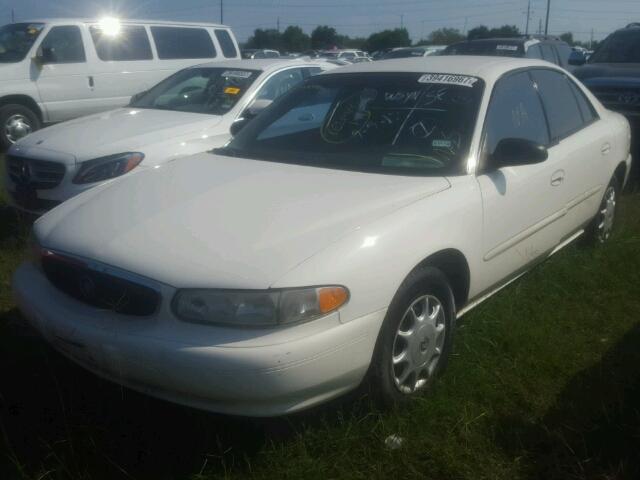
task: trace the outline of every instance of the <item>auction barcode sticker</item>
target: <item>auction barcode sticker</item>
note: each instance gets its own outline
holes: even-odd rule
[[[249,71],[237,70],[228,70],[230,71],[226,71],[221,75],[224,77],[247,78],[249,78],[252,74],[253,73]]]
[[[515,45],[500,45],[500,44],[496,46],[496,50],[517,51],[518,49],[519,48]]]
[[[445,74],[423,74],[418,80],[419,83],[431,83],[453,85],[457,85],[461,86],[472,87],[479,80],[475,77],[463,75]]]

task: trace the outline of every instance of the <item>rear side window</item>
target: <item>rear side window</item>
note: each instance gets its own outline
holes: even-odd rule
[[[558,61],[551,45],[549,44],[542,44],[541,46],[542,56],[544,60],[553,63],[557,65]]]
[[[143,26],[133,26],[123,25],[117,33],[105,32],[98,26],[91,26],[90,31],[96,50],[98,57],[104,61],[126,61],[149,60],[153,59],[150,43],[146,30]]]
[[[589,124],[596,120],[598,116],[593,106],[589,100],[580,88],[572,80],[568,79],[567,80],[575,96],[580,111],[585,124]]]
[[[532,45],[527,49],[526,56],[528,58],[538,59],[542,60],[543,58],[540,46],[539,44],[536,44]]]
[[[564,67],[568,67],[568,61],[572,51],[568,44],[560,43],[556,45],[557,52],[560,60],[560,65]]]
[[[223,54],[227,58],[237,58],[238,54],[236,47],[231,36],[227,30],[215,29],[215,34]]]
[[[165,27],[163,26],[152,26],[151,31],[158,54],[159,59],[188,59],[213,58],[217,55],[210,34],[204,29],[200,28]]]
[[[561,139],[580,129],[583,125],[582,116],[577,103],[576,98],[572,90],[567,77],[562,73],[551,70],[532,70],[531,74],[536,84],[547,114],[552,139],[557,140]]]
[[[75,26],[59,26],[51,28],[41,45],[46,64],[82,63],[86,61],[85,52],[81,33],[79,27]]]
[[[521,72],[503,78],[496,84],[489,107],[485,123],[486,127],[485,150],[492,155],[499,141],[506,138],[526,139],[542,145],[549,145],[548,129],[539,96],[534,89],[532,81],[526,72]]]

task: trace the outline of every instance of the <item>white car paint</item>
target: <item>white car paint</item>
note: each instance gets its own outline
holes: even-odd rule
[[[163,297],[158,312],[144,320],[95,309],[58,291],[34,263],[24,263],[14,275],[13,288],[19,309],[55,348],[96,374],[152,395],[200,408],[234,414],[265,416],[282,414],[313,406],[357,387],[369,369],[380,329],[391,301],[404,279],[423,261],[454,250],[464,256],[468,269],[468,285],[456,298],[458,312],[463,313],[500,287],[580,234],[587,223],[596,215],[604,190],[618,167],[630,168],[628,123],[622,116],[608,111],[581,85],[600,119],[549,148],[549,159],[541,164],[506,167],[485,174],[480,168],[484,122],[493,87],[502,76],[519,69],[535,67],[563,71],[545,62],[521,59],[438,56],[355,65],[326,74],[336,76],[350,73],[433,72],[477,76],[486,84],[464,174],[444,177],[419,177],[352,172],[324,168],[200,154],[106,184],[74,198],[40,218],[34,225],[35,238],[41,247],[89,262],[95,269],[154,285]],[[187,323],[177,319],[170,306],[177,290],[187,288],[292,288],[316,285],[345,285],[351,297],[338,311],[307,323],[269,328],[238,328]],[[565,170],[565,181],[551,194],[550,177],[559,165]],[[589,141],[606,141],[610,149],[593,151]],[[573,146],[572,158],[562,160]]]
[[[224,115],[216,115],[154,109],[126,107],[65,122],[31,134],[15,144],[9,151],[10,155],[31,160],[53,161],[63,163],[66,169],[64,178],[55,188],[41,189],[37,193],[39,199],[55,202],[62,202],[103,182],[84,184],[73,184],[72,179],[85,161],[125,152],[142,152],[145,156],[144,160],[132,173],[140,169],[155,167],[179,157],[206,151],[224,145],[231,138],[230,127],[250,105],[271,77],[291,69],[320,69],[325,72],[337,67],[331,63],[302,59],[265,59],[261,60],[230,60],[197,66],[234,69],[238,68],[261,71],[260,74],[234,107]],[[17,187],[6,169],[4,176],[6,189],[9,193],[10,203],[19,209],[40,215],[44,210],[25,208],[13,201],[11,195]]]
[[[208,23],[169,22],[140,20],[120,20],[121,27],[140,26],[145,29],[153,57],[148,60],[124,61],[104,61],[99,58],[89,28],[100,25],[100,19],[34,19],[19,24],[43,24],[43,29],[23,59],[12,63],[0,63],[0,106],[7,104],[18,104],[26,106],[36,114],[44,124],[58,122],[126,105],[132,95],[147,89],[176,71],[206,61],[217,61],[232,58],[240,58],[238,46],[230,27]],[[161,59],[150,28],[157,26],[196,29],[206,31],[212,42],[217,54],[215,58]],[[36,58],[44,41],[52,30],[59,27],[74,27],[80,31],[86,61],[74,63],[39,63]],[[227,32],[236,50],[235,55],[225,58],[215,32],[222,30]],[[0,125],[0,134],[4,126]]]

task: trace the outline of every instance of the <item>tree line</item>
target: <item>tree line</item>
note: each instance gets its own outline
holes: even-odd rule
[[[282,32],[276,29],[256,29],[253,34],[244,45],[243,48],[274,49],[283,52],[303,52],[311,49],[318,50],[337,48],[355,48],[372,52],[378,50],[400,47],[411,46],[412,41],[406,28],[389,29],[374,33],[366,37],[352,37],[338,33],[335,28],[325,25],[317,26],[310,35],[304,32],[299,26],[291,25]],[[432,31],[426,38],[418,40],[414,45],[448,45],[469,39],[473,39],[497,37],[509,37],[521,35],[519,28],[514,25],[505,25],[495,28],[480,25],[468,31],[466,35],[456,28],[442,28]],[[574,40],[572,33],[568,32],[559,36],[571,45],[589,46]]]

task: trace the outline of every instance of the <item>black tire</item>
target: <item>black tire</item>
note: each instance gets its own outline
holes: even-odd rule
[[[422,392],[429,390],[435,377],[445,369],[452,346],[456,319],[455,303],[453,294],[446,276],[438,269],[431,267],[425,267],[410,274],[400,287],[391,303],[380,331],[372,361],[368,382],[369,390],[374,400],[381,406],[385,408],[391,408],[402,405],[410,401]],[[396,334],[409,309],[417,299],[426,295],[436,298],[440,302],[444,316],[444,342],[439,356],[432,373],[420,388],[412,392],[402,391],[395,381],[398,365],[392,366],[393,351],[396,346]],[[425,342],[421,341],[420,346]]]
[[[589,224],[585,231],[587,243],[593,245],[601,245],[606,243],[610,239],[611,233],[615,225],[615,221],[617,210],[617,204],[621,189],[621,181],[614,175],[605,190],[596,215]],[[609,218],[607,211],[611,207],[610,204],[611,195],[613,195],[613,216]]]
[[[10,104],[0,107],[0,147],[4,152],[15,142],[12,140],[17,139],[14,135],[14,139],[10,138],[10,135],[7,130],[7,124],[11,118],[17,116],[23,119],[25,123],[29,126],[31,132],[35,131],[41,128],[41,123],[37,114],[29,108],[20,104]]]

